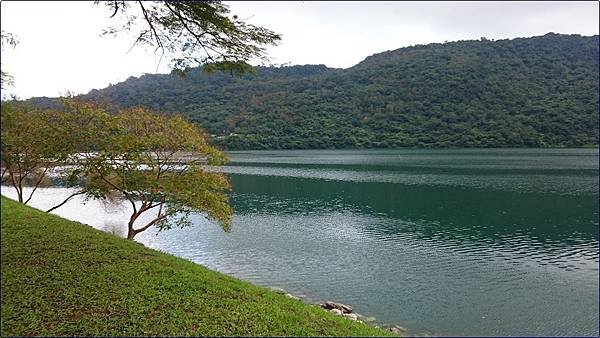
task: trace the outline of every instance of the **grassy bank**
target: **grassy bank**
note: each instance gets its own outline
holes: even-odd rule
[[[385,331],[340,317],[261,287],[229,277],[183,259],[159,252],[94,229],[88,226],[39,211],[2,197],[1,201],[2,267],[2,304],[1,335],[8,335],[274,335],[311,336],[334,335],[343,336],[390,335]]]

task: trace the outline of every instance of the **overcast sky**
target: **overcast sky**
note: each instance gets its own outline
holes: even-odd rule
[[[348,68],[372,54],[411,45],[479,38],[499,39],[542,35],[549,32],[588,35],[598,35],[599,19],[599,5],[597,1],[579,2],[342,2],[226,2],[233,13],[253,24],[264,26],[283,35],[280,45],[268,49],[272,64],[324,64],[330,67]],[[144,73],[168,72],[168,65],[163,61],[157,69],[158,56],[143,48],[136,48],[128,53],[134,37],[125,34],[115,38],[100,36],[102,29],[111,25],[108,9],[101,5],[95,5],[91,2],[39,2],[1,1],[1,30],[14,33],[20,42],[15,49],[6,48],[2,53],[2,68],[15,77],[15,86],[2,94],[15,93],[20,99],[35,96],[57,96],[66,92],[85,93],[94,88],[101,88]]]

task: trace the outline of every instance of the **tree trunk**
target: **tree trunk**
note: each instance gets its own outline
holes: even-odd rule
[[[137,233],[134,228],[134,224],[135,220],[139,217],[139,213],[138,212],[134,212],[130,218],[129,222],[128,223],[128,230],[127,239],[132,240]]]
[[[17,193],[18,202],[23,203],[23,194],[21,184],[21,182],[16,180],[14,173],[11,169],[7,172],[9,173],[9,177],[11,180],[12,185],[15,189]]]
[[[129,226],[128,228],[128,232],[127,239],[129,240],[133,240],[135,236],[138,233],[132,228],[134,227]]]

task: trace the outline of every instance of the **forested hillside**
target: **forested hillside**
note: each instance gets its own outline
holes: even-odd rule
[[[533,147],[598,145],[598,37],[551,34],[538,37],[491,41],[486,39],[414,46],[376,54],[348,69],[333,69],[320,65],[277,67],[258,67],[256,75],[238,78],[225,74],[205,74],[199,69],[193,70],[186,79],[171,75],[146,75],[88,93],[87,98],[106,99],[120,106],[145,105],[161,111],[181,113],[204,127],[214,138],[215,142],[228,149],[248,149],[406,147]]]

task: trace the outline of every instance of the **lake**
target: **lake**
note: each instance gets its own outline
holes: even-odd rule
[[[378,324],[399,324],[416,335],[599,335],[598,149],[455,149],[451,150],[367,150],[259,151],[230,152],[231,163],[223,170],[230,174],[234,190],[231,201],[235,211],[232,232],[225,233],[199,215],[193,216],[195,227],[171,230],[158,234],[152,229],[135,238],[147,246],[177,255],[222,272],[261,285],[282,288],[311,302],[332,300],[351,305],[357,313],[375,317]],[[120,235],[125,233],[126,206],[121,210],[105,209],[95,200],[81,206],[75,201],[57,210],[59,214]],[[68,193],[64,188],[47,188],[35,193],[33,206],[46,206]],[[13,191],[3,187],[2,194],[14,196]]]

